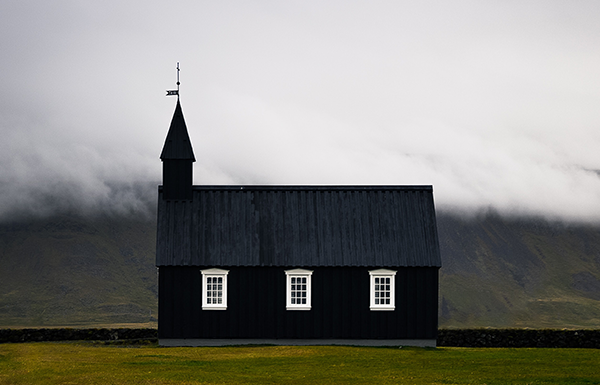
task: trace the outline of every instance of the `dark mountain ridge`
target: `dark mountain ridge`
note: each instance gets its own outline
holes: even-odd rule
[[[439,211],[438,226],[443,265],[440,274],[440,327],[507,327],[600,328],[600,225],[580,225],[546,221],[541,219],[508,218],[492,213],[469,217]],[[157,306],[157,273],[154,265],[156,221],[145,216],[127,215],[90,215],[64,214],[41,219],[0,223],[0,327],[19,326],[94,326],[124,324],[153,326],[156,322]]]
[[[443,264],[440,277],[440,326],[452,327],[600,327],[600,226],[551,222],[540,219],[508,218],[492,213],[467,219],[447,214],[438,214],[438,225]]]

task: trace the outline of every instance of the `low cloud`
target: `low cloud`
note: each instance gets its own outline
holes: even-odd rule
[[[164,90],[175,87],[175,61],[181,61],[181,101],[196,155],[195,184],[433,184],[437,208],[469,213],[492,209],[508,215],[533,215],[568,221],[600,222],[600,130],[600,74],[600,26],[595,17],[600,6],[596,1],[565,2],[487,3],[429,1],[416,3],[378,1],[368,2],[236,3],[235,7],[226,4],[182,1],[175,6],[149,0],[142,9],[135,1],[107,4],[62,2],[8,2],[0,16],[0,83],[6,91],[0,97],[0,221],[25,216],[45,216],[64,211],[152,214],[161,172],[159,156],[176,101],[164,98]],[[176,28],[164,27],[176,19]]]

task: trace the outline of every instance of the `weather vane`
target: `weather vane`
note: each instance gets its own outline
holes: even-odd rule
[[[169,90],[165,91],[167,92],[166,96],[178,96],[178,100],[179,98],[179,85],[180,87],[179,74],[180,70],[179,66],[179,62],[177,62],[177,90]]]

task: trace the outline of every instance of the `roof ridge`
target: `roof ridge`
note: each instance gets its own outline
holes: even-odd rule
[[[320,191],[329,190],[336,190],[340,191],[344,190],[351,191],[387,190],[424,190],[429,191],[433,189],[433,185],[194,185],[192,189],[203,190],[280,190],[284,191],[287,190],[291,191],[306,190]]]

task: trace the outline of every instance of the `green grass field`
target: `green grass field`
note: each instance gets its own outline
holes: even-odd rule
[[[350,384],[354,383],[385,384],[399,383],[412,384],[600,384],[600,349],[548,349],[396,348],[340,347],[330,346],[308,347],[264,346],[204,348],[162,348],[155,345],[127,346],[105,345],[79,342],[75,343],[24,343],[0,345],[0,384],[226,384],[241,383]]]

